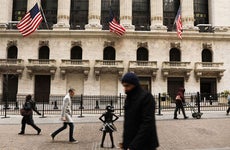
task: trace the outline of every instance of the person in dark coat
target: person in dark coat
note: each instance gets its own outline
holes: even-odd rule
[[[41,129],[35,125],[33,118],[33,111],[34,111],[39,115],[41,115],[41,113],[39,113],[36,106],[34,100],[33,102],[32,97],[31,95],[27,95],[26,97],[25,104],[24,103],[23,108],[27,111],[31,111],[31,113],[29,115],[23,116],[21,123],[22,124],[21,128],[21,132],[17,133],[21,135],[25,134],[25,130],[26,124],[30,125],[37,131],[37,135],[39,135],[41,131]]]
[[[123,141],[122,145],[124,150],[155,150],[159,145],[156,127],[155,118],[155,102],[154,98],[151,93],[148,92],[143,90],[140,85],[138,77],[133,73],[128,73],[123,76],[122,80],[122,84],[127,95],[124,108],[125,108],[124,122]]]
[[[185,100],[184,95],[185,89],[181,87],[178,91],[175,100],[176,98],[176,107],[174,113],[174,119],[179,119],[177,117],[177,113],[179,109],[181,109],[185,120],[186,119],[189,117],[186,116],[184,108],[183,103],[185,103]]]
[[[101,147],[104,147],[104,142],[106,134],[107,133],[109,133],[112,145],[111,148],[114,148],[115,147],[113,137],[113,132],[116,131],[116,128],[113,123],[120,117],[116,116],[113,112],[114,112],[114,110],[113,106],[108,105],[107,107],[106,105],[106,112],[102,114],[99,118],[99,121],[100,119],[103,123],[103,127],[100,129],[103,133],[101,145]],[[115,117],[114,119],[112,118]]]

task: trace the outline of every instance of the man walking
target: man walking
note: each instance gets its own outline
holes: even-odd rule
[[[122,84],[127,95],[127,97],[125,101],[125,112],[124,121],[123,144],[123,148],[126,150],[154,150],[159,146],[156,128],[155,119],[155,102],[154,98],[151,93],[149,93],[143,90],[140,85],[139,80],[135,74],[133,73],[128,73],[123,76],[122,80]]]
[[[63,126],[51,134],[52,139],[54,140],[55,136],[67,128],[67,125],[69,125],[69,142],[73,143],[77,143],[79,141],[76,141],[73,137],[74,126],[71,114],[71,97],[73,97],[75,93],[74,94],[75,90],[71,88],[72,89],[69,89],[68,93],[63,99],[63,104],[62,108],[61,119],[63,122]]]

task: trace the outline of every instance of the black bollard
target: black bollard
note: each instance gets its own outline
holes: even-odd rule
[[[16,101],[15,104],[15,108],[13,109],[17,109],[15,110],[19,109],[18,105],[18,101]]]
[[[58,109],[57,102],[58,101],[54,101],[54,105],[53,109]]]
[[[162,115],[161,112],[161,94],[159,92],[158,99],[158,114],[156,115]]]
[[[95,109],[99,109],[99,104],[98,100],[96,100],[96,104]]]

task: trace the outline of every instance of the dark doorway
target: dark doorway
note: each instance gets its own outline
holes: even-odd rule
[[[35,101],[38,102],[43,102],[44,99],[44,102],[48,103],[49,102],[50,90],[51,76],[49,75],[35,75]]]
[[[172,99],[173,101],[175,98],[179,88],[182,87],[184,87],[184,78],[182,77],[169,77],[167,81],[167,89],[168,87],[167,91],[169,95]]]
[[[71,59],[76,59],[81,60],[82,58],[82,48],[78,46],[76,46],[72,48],[71,51],[71,57],[70,55]]]
[[[7,58],[10,59],[17,59],[18,52],[18,48],[16,46],[12,46],[8,48],[7,54]]]
[[[18,84],[18,75],[14,74],[4,74],[3,77],[3,101],[15,101],[17,100]]]
[[[110,46],[108,48],[107,46],[104,50],[103,56],[103,60],[115,60],[116,58],[116,53],[114,48]]]
[[[49,52],[49,47],[45,46],[42,46],[39,50],[39,59],[49,59],[49,55],[50,51]]]
[[[138,48],[137,51],[137,61],[148,61],[149,57],[148,54],[148,50],[146,48],[140,47],[142,48]]]
[[[202,62],[212,62],[212,52],[210,50],[206,49],[205,48],[202,52]]]
[[[200,88],[201,98],[203,101],[205,97],[206,100],[209,100],[210,98],[214,100],[217,100],[217,93],[216,82],[216,78],[201,78],[200,81]]]
[[[172,48],[170,51],[170,60],[168,61],[181,61],[181,55],[180,50],[176,48]]]
[[[151,92],[151,77],[139,77],[141,87],[145,90],[149,92]]]

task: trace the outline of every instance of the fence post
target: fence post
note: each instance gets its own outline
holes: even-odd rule
[[[15,104],[15,108],[14,109],[18,110],[19,109],[18,105],[18,101],[16,101]]]
[[[121,116],[122,107],[121,109],[122,106],[121,103],[122,100],[121,99],[121,92],[119,95],[120,107],[120,109],[119,116]]]
[[[56,99],[54,102],[54,105],[53,109],[58,109],[57,103]]]
[[[83,108],[84,110],[83,103],[83,95],[81,94],[80,107],[79,106],[80,111],[80,115],[79,118],[85,117],[83,115]]]
[[[4,117],[1,118],[9,118],[11,117],[7,116],[7,109],[9,109],[8,104],[8,94],[7,97],[5,101],[4,112],[5,113]]]
[[[201,93],[197,92],[197,103],[198,109],[198,113],[200,113],[200,94]]]
[[[45,101],[43,96],[43,98],[42,111],[42,116],[39,118],[47,118],[44,116],[45,106]]]
[[[156,115],[162,115],[161,112],[161,94],[159,92],[158,97],[158,114]]]
[[[95,109],[99,109],[99,102],[100,101],[96,100],[96,104]]]

